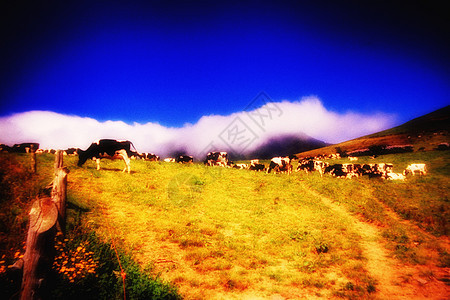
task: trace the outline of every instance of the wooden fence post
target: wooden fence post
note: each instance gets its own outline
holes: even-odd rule
[[[67,190],[67,178],[69,171],[66,167],[62,167],[55,171],[55,177],[53,183],[52,194],[51,192],[53,202],[54,202],[58,210],[58,226],[61,232],[65,233],[66,221],[66,212]]]
[[[59,150],[56,153],[54,168],[55,166],[55,177],[53,183],[52,198],[56,205],[58,210],[59,215],[58,220],[59,228],[61,232],[65,233],[66,217],[66,211],[67,189],[67,177],[69,170],[65,167],[63,167],[63,151]]]
[[[58,216],[58,211],[54,203],[51,198],[43,198],[35,201],[30,212],[30,223],[27,238],[26,250],[23,258],[24,264],[23,275],[20,300],[37,299],[42,299],[41,289],[48,271],[51,269],[54,258],[54,242],[56,231],[56,223]]]
[[[30,149],[31,161],[31,171],[32,173],[36,173],[37,172],[37,168],[36,151],[38,149],[34,149],[34,145],[32,144]]]
[[[55,252],[54,245],[57,223],[61,231],[65,230],[66,207],[67,189],[67,175],[70,171],[63,166],[63,152],[57,151],[55,159],[55,177],[53,181],[52,197],[43,198],[35,201],[30,212],[30,223],[27,238],[26,250],[23,259],[23,276],[21,290],[21,300],[38,299],[42,299],[42,288],[45,283],[45,278],[53,263]]]
[[[55,154],[55,159],[54,166],[55,176],[58,169],[63,167],[63,151],[59,150],[57,150]]]

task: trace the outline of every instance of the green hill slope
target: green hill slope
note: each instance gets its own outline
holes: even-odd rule
[[[412,146],[413,151],[429,151],[437,149],[440,144],[450,143],[449,130],[450,132],[450,105],[420,117],[416,118],[401,125],[390,129],[337,144],[297,154],[299,158],[319,155],[323,154],[328,155],[341,151],[350,152],[377,146],[402,146],[407,145]]]

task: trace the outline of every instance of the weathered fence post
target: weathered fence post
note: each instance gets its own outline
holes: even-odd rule
[[[56,153],[55,162],[54,167],[55,165],[55,177],[53,183],[52,198],[58,210],[58,219],[59,229],[63,232],[65,232],[66,207],[67,191],[67,175],[70,171],[65,167],[63,167],[63,152],[59,150]]]
[[[56,223],[58,216],[58,211],[54,203],[51,198],[43,198],[35,201],[30,212],[30,223],[27,238],[26,250],[23,259],[24,263],[23,276],[21,290],[21,300],[38,299],[42,299],[41,289],[44,283],[44,280],[53,263],[54,257],[54,242],[56,231]]]
[[[69,172],[67,168],[63,167],[63,152],[57,151],[55,159],[55,175],[51,197],[39,199],[34,202],[30,214],[30,221],[25,254],[23,258],[23,276],[21,290],[21,300],[36,299],[41,299],[43,290],[42,288],[45,283],[45,278],[52,266],[55,253],[54,242],[57,224],[62,232],[65,228],[67,185],[67,175]]]
[[[63,152],[61,150],[57,150],[55,154],[54,168],[55,174],[55,176],[58,169],[63,167]]]
[[[38,149],[35,149],[33,143],[30,147],[31,163],[31,171],[32,173],[36,173],[37,172],[37,168],[36,151]]]

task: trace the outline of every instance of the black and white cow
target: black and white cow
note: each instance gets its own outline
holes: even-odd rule
[[[233,166],[232,167],[236,169],[247,169],[250,167],[246,164],[242,163],[238,164],[233,164]]]
[[[180,163],[193,163],[193,156],[184,155],[180,155],[175,158],[175,162]]]
[[[303,170],[307,173],[315,171],[319,172],[322,177],[326,169],[329,165],[329,163],[318,160],[305,160],[301,162],[299,162],[296,172]]]
[[[12,145],[14,146],[10,148],[10,151],[16,153],[27,153],[34,152],[39,149],[39,143],[20,143],[22,144],[18,144]]]
[[[211,166],[220,166],[225,167],[229,165],[228,157],[228,153],[226,152],[209,152],[204,162],[206,165]]]
[[[264,171],[265,169],[265,165],[261,163],[259,163],[259,159],[254,159],[250,161],[250,163],[249,170],[258,171]]]
[[[387,178],[387,173],[392,173],[393,168],[393,164],[387,163],[378,163],[376,164],[364,164],[362,167],[363,172],[362,175],[368,175],[370,179],[371,178],[383,178],[383,179]]]
[[[69,148],[65,150],[65,154],[70,156],[74,156],[78,155],[78,149],[74,148]]]
[[[153,153],[141,153],[140,157],[145,160],[150,161],[159,161],[160,159],[161,158],[157,155]]]
[[[293,168],[291,164],[290,159],[289,157],[275,157],[273,158],[272,158],[268,168],[267,169],[267,173],[270,173],[272,169],[273,171],[274,169],[274,173],[278,173],[285,172],[289,175],[291,173]]]
[[[298,166],[296,170],[296,172],[300,171],[302,170],[307,172],[305,173],[308,173],[314,171],[314,160],[310,159],[306,160],[304,160],[300,162],[299,162]]]
[[[325,173],[328,173],[336,177],[343,178],[347,177],[347,173],[343,165],[344,164],[332,164],[334,165],[330,165],[325,169]]]
[[[100,170],[100,158],[119,159],[123,159],[126,165],[123,171],[124,173],[126,169],[129,174],[130,172],[130,158],[129,158],[132,154],[131,147],[132,143],[129,141],[121,141],[109,139],[103,139],[98,141],[91,144],[87,150],[78,150],[78,154],[79,158],[78,165],[80,167],[89,159],[96,159],[97,166],[97,170]]]

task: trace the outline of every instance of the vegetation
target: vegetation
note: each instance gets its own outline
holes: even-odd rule
[[[328,176],[318,179],[313,176],[304,177],[309,187],[343,205],[350,211],[360,216],[362,220],[372,222],[382,227],[382,234],[395,256],[406,262],[425,264],[430,256],[429,248],[434,248],[439,254],[442,259],[447,259],[446,249],[431,245],[435,243],[434,237],[447,236],[449,231],[450,207],[448,200],[450,189],[449,171],[450,161],[450,156],[448,152],[433,151],[433,152],[412,153],[380,156],[375,159],[365,157],[359,159],[358,163],[371,163],[388,162],[394,164],[394,172],[401,172],[411,163],[426,163],[429,174],[425,176],[408,176],[407,181],[372,180],[365,178],[361,178],[349,180],[341,180]],[[341,163],[348,162],[347,158],[335,161]],[[408,219],[409,223],[401,222]],[[424,231],[423,235],[418,228]],[[450,261],[446,261],[446,266]]]
[[[448,250],[439,238],[448,235],[449,205],[449,152],[437,151],[380,156],[373,162],[392,162],[395,172],[401,172],[410,162],[427,162],[429,175],[409,178],[404,182],[385,181],[360,178],[350,180],[299,172],[291,175],[262,173],[194,164],[184,165],[160,162],[132,161],[132,174],[121,173],[123,161],[102,161],[102,170],[96,171],[94,163],[88,163],[82,168],[76,167],[76,158],[66,156],[65,165],[70,169],[69,180],[68,235],[57,243],[65,252],[56,257],[54,298],[94,297],[100,299],[120,298],[123,293],[122,275],[113,244],[126,274],[126,291],[130,299],[177,298],[178,293],[188,299],[234,298],[279,296],[287,298],[309,297],[340,298],[374,298],[385,283],[370,270],[367,245],[379,245],[389,256],[409,265],[449,265]],[[7,168],[2,168],[1,195],[12,195],[3,200],[2,231],[10,230],[12,224],[21,224],[21,236],[1,246],[3,266],[13,263],[15,253],[22,250],[28,210],[27,202],[39,195],[51,176],[52,155],[39,155],[39,176],[26,175],[27,157],[1,154],[0,159],[11,161]],[[375,236],[362,232],[362,227],[374,226]],[[69,266],[72,257],[77,262]],[[99,283],[106,286],[98,291]],[[22,190],[30,190],[21,197]]]
[[[56,244],[56,252],[53,270],[47,283],[44,296],[48,299],[118,299],[123,298],[123,283],[122,274],[125,274],[126,296],[131,299],[180,299],[175,287],[163,281],[151,272],[150,267],[142,268],[120,249],[116,252],[111,245],[100,240],[94,232],[84,225],[86,215],[92,207],[81,206],[75,201],[70,200],[68,206],[68,232],[66,236],[58,234]],[[28,214],[30,210],[32,201],[48,193],[48,184],[52,181],[54,155],[39,155],[39,165],[38,174],[30,174],[29,157],[24,154],[9,154],[1,153],[0,158],[0,257],[0,298],[13,299],[18,299],[21,281],[20,273],[7,268],[24,255],[26,235],[28,228]]]
[[[390,146],[405,146],[415,151],[430,151],[438,149],[448,150],[448,141],[449,143],[448,133],[450,129],[450,106],[445,107],[425,115],[409,121],[399,126],[386,130],[333,145],[296,154],[299,157],[313,157],[324,154],[327,155],[338,153],[345,154],[353,151],[370,148],[374,149],[376,148]]]

